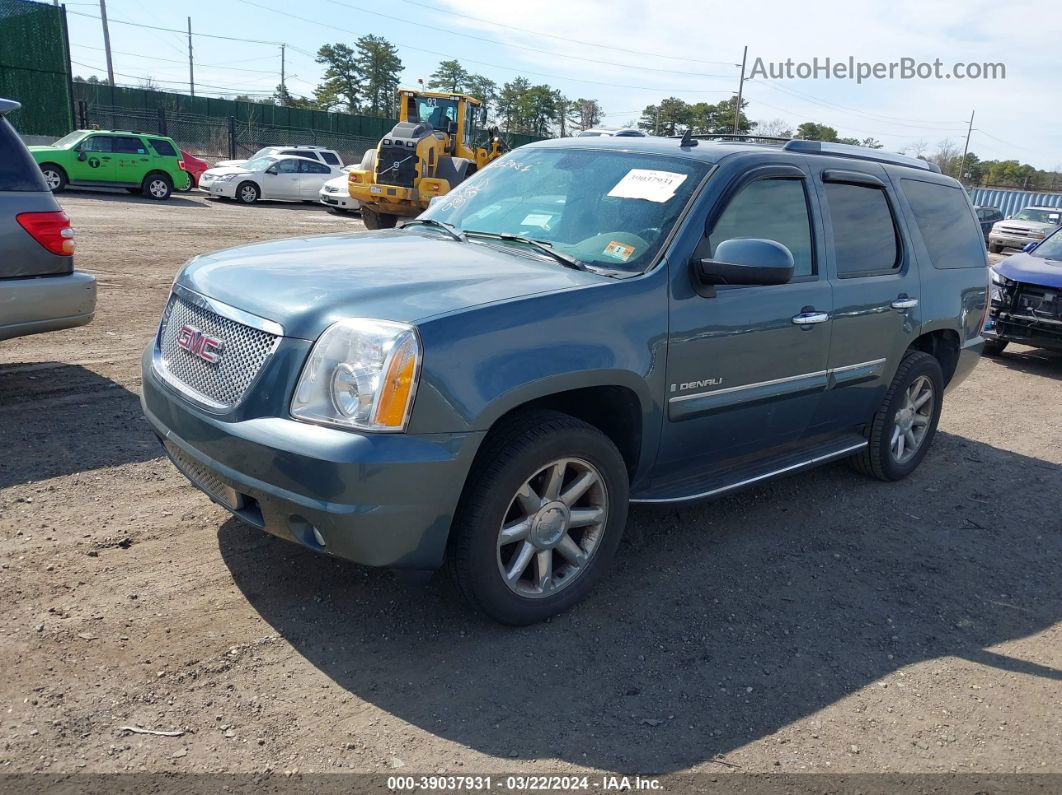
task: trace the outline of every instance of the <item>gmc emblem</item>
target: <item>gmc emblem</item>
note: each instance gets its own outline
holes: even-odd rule
[[[206,362],[212,364],[217,362],[219,358],[219,352],[223,344],[223,340],[206,335],[199,329],[185,323],[179,330],[176,342],[177,346],[196,356]]]

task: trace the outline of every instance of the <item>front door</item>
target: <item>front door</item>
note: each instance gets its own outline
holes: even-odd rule
[[[150,168],[151,162],[151,157],[143,140],[135,136],[114,135],[112,144],[115,167],[114,180],[129,185],[140,185]]]
[[[809,174],[799,166],[777,164],[746,171],[724,195],[724,209],[709,215],[707,232],[694,257],[709,257],[721,241],[738,238],[765,238],[784,244],[794,255],[795,273],[790,283],[772,286],[719,286],[711,298],[696,293],[672,295],[667,373],[666,414],[657,469],[661,480],[703,475],[749,456],[767,456],[800,441],[814,415],[827,383],[827,366],[833,306],[830,284],[820,269],[812,209],[815,197],[808,185]]]
[[[115,164],[112,148],[112,135],[91,135],[82,141],[78,146],[79,153],[77,161],[70,175],[71,180],[77,182],[112,182],[115,178]]]
[[[904,351],[919,334],[920,281],[913,257],[896,214],[897,199],[883,167],[875,163],[845,164],[843,168],[825,167],[815,174],[815,185],[820,194],[826,233],[828,271],[833,290],[835,308],[829,364],[831,383],[815,424],[824,429],[854,429],[869,422],[881,401]]]
[[[299,166],[301,158],[292,157],[279,160],[268,170],[262,174],[262,197],[266,199],[297,200],[301,199]]]

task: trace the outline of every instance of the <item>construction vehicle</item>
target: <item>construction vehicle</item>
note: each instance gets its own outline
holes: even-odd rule
[[[400,217],[414,217],[427,207],[432,199],[446,194],[478,170],[502,155],[507,149],[496,128],[487,130],[486,145],[475,145],[477,121],[486,122],[485,114],[480,112],[481,100],[462,94],[400,89],[399,94],[399,121],[374,149],[368,150],[360,165],[348,173],[349,194],[360,203],[363,222],[368,229],[392,228]]]

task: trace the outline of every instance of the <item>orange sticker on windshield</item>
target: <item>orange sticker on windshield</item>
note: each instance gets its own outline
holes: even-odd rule
[[[611,241],[606,246],[603,252],[604,255],[625,262],[627,262],[635,252],[634,246],[615,241]]]

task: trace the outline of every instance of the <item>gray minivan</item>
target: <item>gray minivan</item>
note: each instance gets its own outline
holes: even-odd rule
[[[83,325],[93,318],[96,301],[96,283],[93,276],[73,270],[74,233],[69,219],[45,184],[41,171],[5,115],[21,107],[18,102],[0,98],[0,340]]]

